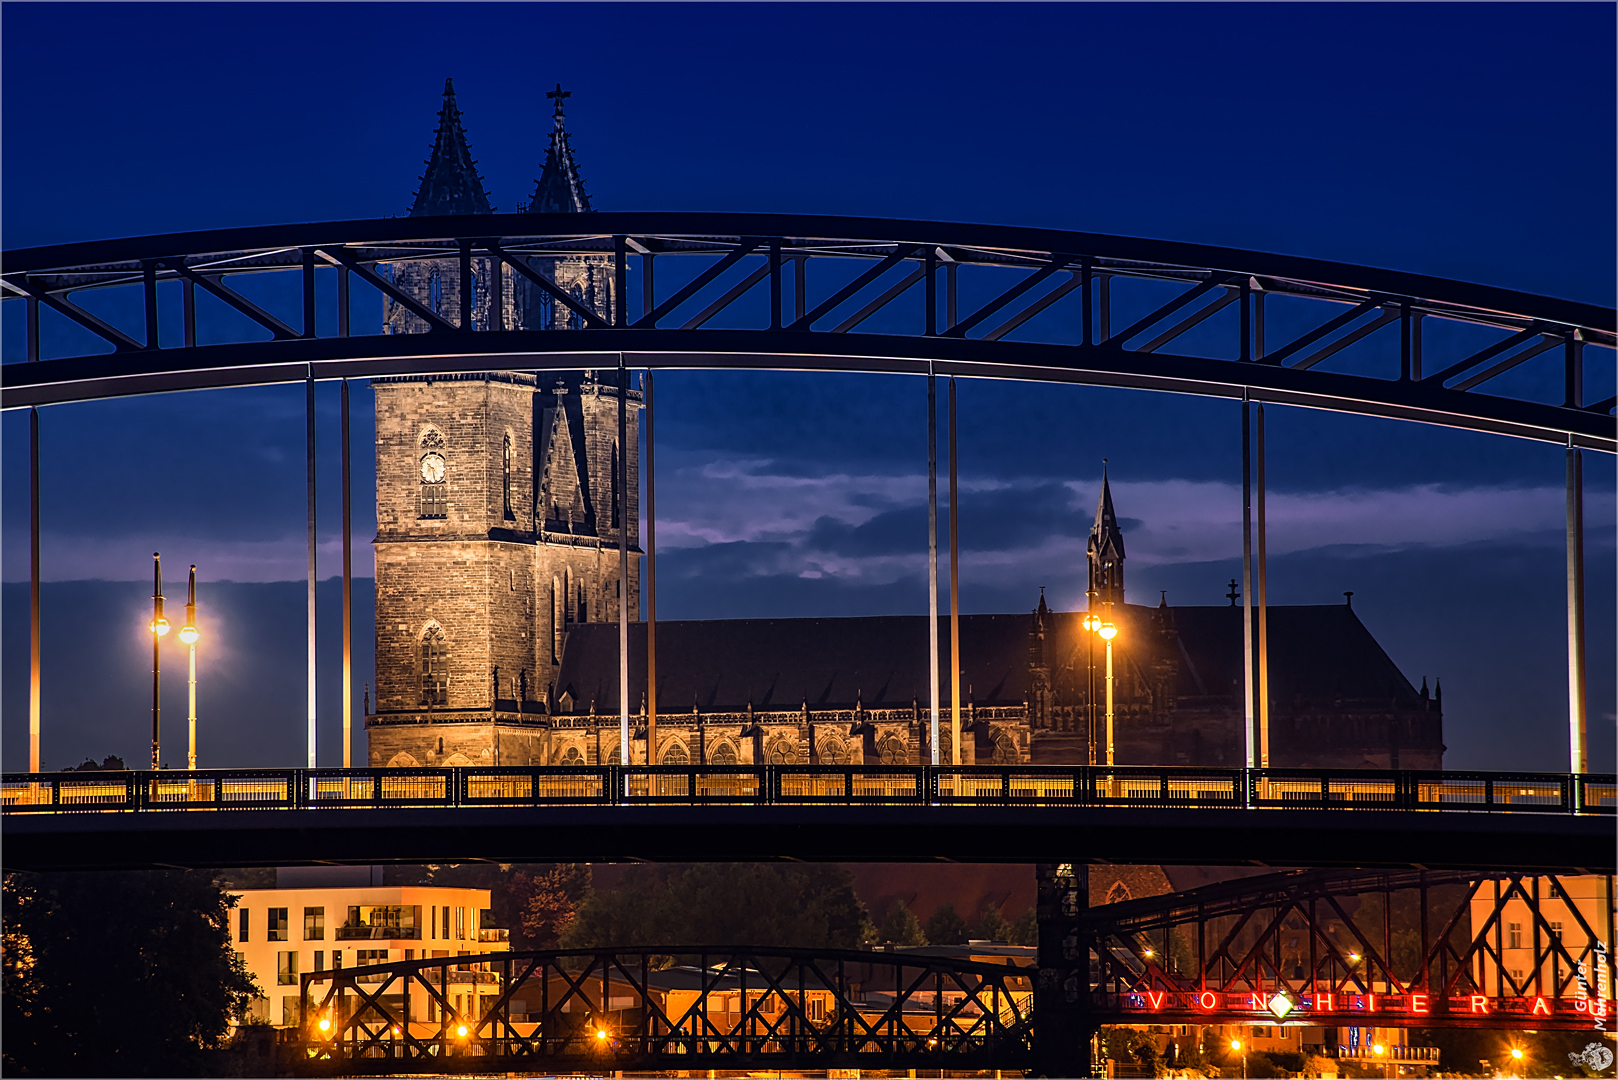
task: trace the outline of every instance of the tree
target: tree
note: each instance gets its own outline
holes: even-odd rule
[[[625,874],[619,889],[592,893],[578,908],[576,917],[561,937],[565,947],[600,948],[689,944],[728,947],[856,948],[874,938],[876,932],[846,870],[833,865],[699,864],[690,866],[638,866]]]
[[[3,1066],[7,1073],[22,1075],[91,1076],[202,1075],[223,1043],[231,1020],[240,1018],[258,989],[231,947],[228,919],[236,901],[204,872],[166,870],[124,873],[5,874],[3,881],[3,974],[0,979],[4,1021]]]
[[[951,945],[964,943],[966,939],[966,924],[950,902],[945,902],[937,907],[925,925],[925,933],[929,942],[940,945]]]
[[[1038,946],[1038,926],[1036,909],[1031,906],[1012,923],[1008,939],[1010,944],[1024,946]]]
[[[986,904],[968,933],[970,939],[989,941],[1001,941],[1009,943],[1013,926],[1005,920],[997,905]]]
[[[895,901],[890,908],[884,921],[877,934],[877,940],[886,943],[905,946],[921,946],[929,943],[920,922],[906,904],[901,901]]]
[[[553,949],[559,947],[562,937],[575,919],[579,906],[591,893],[591,872],[588,864],[556,864],[547,874],[535,875],[520,871],[514,873],[507,887],[516,902],[517,925],[513,927],[514,949]]]

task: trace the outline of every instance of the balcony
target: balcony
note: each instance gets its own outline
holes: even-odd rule
[[[484,928],[477,931],[477,940],[481,943],[505,943],[509,941],[509,930],[500,928]]]
[[[335,939],[344,941],[361,940],[421,940],[420,927],[384,926],[359,926],[345,925],[335,929]]]

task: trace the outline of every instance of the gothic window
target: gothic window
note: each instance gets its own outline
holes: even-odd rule
[[[821,741],[818,753],[820,763],[830,765],[845,765],[849,763],[850,755],[848,747],[845,741],[835,735],[824,737]]]
[[[908,749],[903,741],[896,734],[889,732],[878,739],[877,748],[881,764],[907,764],[909,759]]]
[[[564,766],[581,766],[585,764],[584,758],[579,749],[575,746],[569,746],[562,755],[558,764]]]
[[[612,453],[611,512],[611,528],[616,529],[620,528],[620,502],[622,495],[620,484],[620,467],[619,448],[615,442]]]
[[[421,704],[442,707],[447,704],[447,688],[448,676],[447,645],[444,633],[440,627],[433,625],[420,638]]]
[[[430,430],[421,438],[422,455],[419,462],[420,490],[420,516],[425,519],[441,519],[447,517],[447,468],[444,455],[444,438],[436,431]]]
[[[738,757],[735,747],[729,741],[721,741],[713,750],[709,757],[710,763],[716,765],[733,765],[738,764]]]
[[[668,765],[685,765],[690,763],[690,757],[686,745],[674,740],[662,751],[660,763]]]
[[[780,736],[770,741],[766,754],[769,764],[780,764],[793,763],[797,761],[797,748],[795,740],[788,736]]]
[[[504,436],[503,447],[503,478],[502,483],[504,515],[505,520],[514,520],[512,484],[512,438],[509,433]]]
[[[621,747],[615,742],[612,747],[607,760],[607,764],[612,765],[616,765],[621,764]]]
[[[1105,903],[1112,904],[1123,902],[1132,899],[1132,893],[1125,883],[1117,880],[1111,887],[1108,892]]]
[[[995,736],[992,763],[997,764],[1015,764],[1019,762],[1019,755],[1013,739],[1006,732],[1000,732]]]

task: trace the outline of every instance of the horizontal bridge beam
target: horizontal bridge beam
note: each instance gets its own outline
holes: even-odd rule
[[[1065,382],[1240,399],[1245,389],[1254,400],[1348,413],[1380,416],[1556,443],[1609,452],[1618,451],[1614,417],[1602,413],[1444,389],[1439,386],[1272,365],[1085,346],[861,334],[808,334],[779,331],[611,329],[592,331],[508,331],[503,333],[303,339],[110,354],[4,365],[0,408],[11,409],[179,390],[302,382],[305,378],[330,379],[503,370],[570,370],[616,366],[619,352],[629,367],[665,369],[744,369],[902,373],[925,374],[931,361],[939,374],[1035,382]]]
[[[532,807],[379,808],[5,815],[1,856],[7,869],[131,868],[164,865],[199,867],[488,860],[501,862],[700,861],[1050,862],[1067,861],[1201,865],[1341,866],[1511,869],[1523,872],[1612,872],[1612,818],[1546,814],[1417,813],[1379,810],[1350,811],[1018,806],[555,806]]]

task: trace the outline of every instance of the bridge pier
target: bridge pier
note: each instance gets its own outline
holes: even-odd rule
[[[1036,865],[1038,938],[1034,1010],[1038,1075],[1088,1078],[1094,1075],[1092,1043],[1096,1028],[1092,1015],[1090,948],[1079,924],[1088,907],[1088,866],[1083,863],[1044,863]]]

